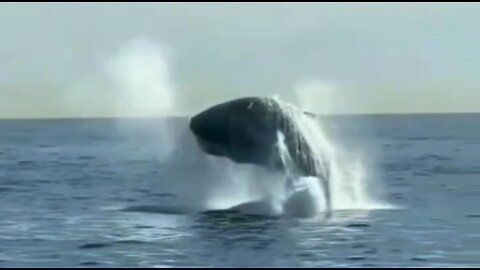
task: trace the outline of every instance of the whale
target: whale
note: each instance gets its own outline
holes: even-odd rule
[[[227,158],[234,162],[241,164],[253,164],[272,170],[285,172],[288,168],[296,176],[317,177],[321,183],[323,187],[327,211],[331,209],[331,202],[328,167],[329,166],[320,162],[299,126],[294,115],[299,113],[305,117],[316,118],[315,114],[304,111],[290,104],[272,98],[251,96],[235,99],[214,105],[189,118],[189,127],[201,149],[208,155]],[[279,133],[281,133],[290,158],[288,164],[283,160],[278,147]]]

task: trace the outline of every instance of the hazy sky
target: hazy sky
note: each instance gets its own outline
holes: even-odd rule
[[[480,52],[480,4],[434,3],[385,4],[309,3],[300,4],[234,3],[217,4],[167,3],[20,3],[10,4],[0,3],[0,117],[62,117],[109,116],[119,114],[114,105],[117,93],[105,85],[109,79],[102,70],[102,63],[116,59],[123,47],[140,37],[165,49],[169,65],[167,73],[175,95],[182,105],[175,108],[177,114],[193,113],[218,101],[245,95],[279,95],[285,99],[297,102],[296,94],[300,86],[316,88],[302,98],[314,104],[310,109],[320,112],[330,105],[328,110],[340,113],[441,112],[480,112]]]

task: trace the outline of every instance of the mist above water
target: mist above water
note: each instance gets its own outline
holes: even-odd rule
[[[142,38],[136,38],[121,46],[116,53],[107,62],[105,66],[106,72],[115,88],[116,94],[116,111],[118,115],[134,116],[139,117],[151,117],[168,116],[172,114],[177,104],[174,87],[171,78],[169,67],[169,57],[166,47],[159,45],[148,39]]]
[[[166,46],[160,45],[147,38],[139,37],[128,42],[119,48],[116,53],[109,58],[103,66],[106,75],[114,91],[112,98],[115,102],[115,116],[120,117],[157,118],[154,141],[152,147],[158,148],[158,159],[165,162],[175,149],[175,133],[168,120],[179,106],[176,90],[171,79],[170,68],[170,58],[169,51]],[[135,133],[128,130],[132,127],[120,118],[117,122],[119,131],[134,137]],[[139,129],[139,132],[152,132],[151,128],[146,129]]]

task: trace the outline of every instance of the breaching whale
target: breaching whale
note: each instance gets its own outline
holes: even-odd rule
[[[237,163],[245,163],[259,165],[272,170],[286,170],[286,164],[282,160],[278,147],[278,131],[282,134],[292,163],[296,176],[313,176],[319,178],[323,186],[327,209],[331,210],[330,188],[328,177],[328,166],[318,163],[319,159],[315,157],[312,146],[308,144],[305,136],[298,127],[293,116],[292,111],[314,117],[312,113],[304,112],[290,104],[285,104],[272,98],[260,97],[244,97],[215,105],[190,118],[189,126],[199,145],[208,154],[228,158]]]

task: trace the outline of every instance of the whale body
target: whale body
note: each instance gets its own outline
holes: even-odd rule
[[[318,177],[322,183],[328,211],[330,207],[330,196],[327,166],[319,163],[312,148],[308,143],[295,121],[294,113],[301,113],[308,117],[314,117],[312,113],[304,112],[290,104],[285,104],[272,98],[260,97],[244,97],[215,105],[191,117],[189,124],[190,129],[195,136],[198,143],[204,152],[210,155],[228,158],[237,163],[245,163],[258,165],[273,170],[286,170],[287,165],[293,167],[296,176],[311,176]],[[278,148],[278,135],[280,131],[283,137],[292,164],[285,164]]]

